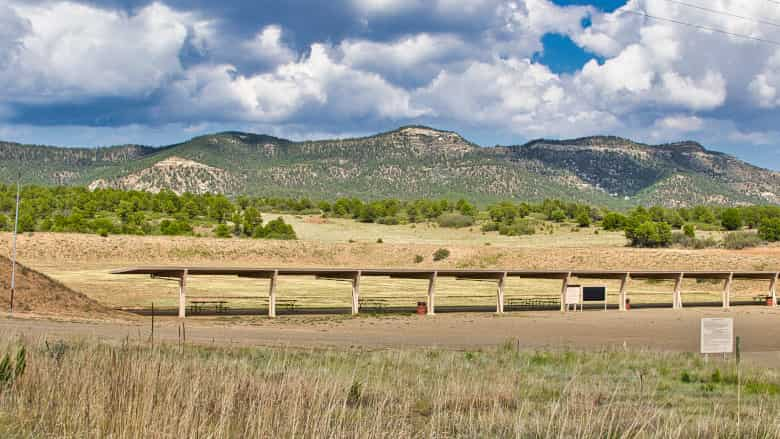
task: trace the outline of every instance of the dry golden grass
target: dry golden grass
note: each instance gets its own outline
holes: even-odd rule
[[[15,354],[22,344],[28,348],[26,371],[3,386],[0,395],[0,433],[4,437],[199,437],[220,438],[243,437],[561,437],[584,438],[623,437],[734,437],[771,438],[780,435],[776,416],[780,407],[780,372],[776,369],[741,368],[741,405],[737,406],[735,364],[715,361],[706,364],[697,355],[606,350],[587,353],[572,351],[518,351],[512,341],[500,348],[481,351],[401,350],[366,351],[360,350],[214,349],[210,348],[140,345],[128,342],[115,345],[86,340],[68,343],[5,336],[0,343],[0,351]]]
[[[422,225],[387,226],[334,219],[288,217],[303,238],[298,241],[275,241],[209,238],[112,236],[105,238],[92,235],[38,233],[21,237],[19,243],[20,260],[100,302],[112,306],[171,306],[177,301],[176,283],[151,280],[145,277],[124,277],[108,275],[109,270],[130,265],[304,266],[576,269],[759,270],[778,269],[779,246],[739,251],[719,250],[638,249],[624,247],[625,240],[620,233],[571,232],[566,226],[552,235],[541,234],[530,237],[502,237],[467,229],[455,230]],[[279,296],[299,300],[301,306],[348,306],[350,290],[347,284],[306,278],[282,278]],[[254,307],[264,302],[268,284],[262,281],[215,277],[193,279],[189,287],[189,297],[244,296],[252,299],[231,300],[231,307]],[[363,297],[390,298],[389,305],[412,305],[425,296],[425,281],[365,279],[362,288]],[[441,279],[437,289],[440,305],[494,304],[495,286],[491,284]],[[671,302],[671,282],[655,283],[633,282],[629,296],[636,302]],[[556,282],[511,280],[506,296],[558,296],[559,287]],[[684,301],[720,301],[721,285],[685,281]],[[745,300],[766,292],[768,286],[761,282],[737,281],[734,287],[734,300]],[[451,250],[451,256],[444,261],[433,262],[430,255],[441,246]],[[609,285],[612,303],[617,303],[617,282],[587,281]],[[0,240],[10,244],[10,234],[0,234]],[[415,254],[425,258],[421,264],[414,264]],[[375,242],[377,236],[384,238],[382,245]],[[353,236],[358,242],[347,242]]]

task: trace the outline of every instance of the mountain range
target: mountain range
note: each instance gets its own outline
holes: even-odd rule
[[[12,182],[21,169],[23,183],[45,185],[75,185],[156,191],[166,189],[181,192],[306,197],[322,200],[353,196],[366,199],[393,197],[398,198],[462,197],[481,203],[504,199],[533,200],[559,198],[615,207],[655,204],[677,207],[699,204],[737,205],[744,204],[780,204],[780,173],[749,164],[729,155],[713,151],[691,141],[652,146],[617,137],[601,136],[564,140],[535,140],[522,145],[481,147],[455,133],[422,126],[407,126],[368,137],[297,142],[270,136],[236,132],[227,132],[197,137],[182,143],[161,147],[126,145],[98,148],[69,148],[0,142],[0,182]]]

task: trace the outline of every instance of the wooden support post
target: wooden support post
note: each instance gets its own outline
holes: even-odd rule
[[[626,311],[626,292],[628,283],[630,279],[630,273],[626,273],[621,280],[619,296],[619,311]]]
[[[571,273],[567,273],[567,275],[563,278],[562,282],[561,297],[560,296],[561,304],[561,312],[566,312],[567,310],[566,299],[566,294],[568,285],[570,281],[571,275]]]
[[[186,316],[186,287],[188,271],[189,270],[185,269],[180,276],[179,281],[179,313],[178,315],[180,319],[184,319]]]
[[[270,279],[269,291],[268,306],[268,316],[272,318],[276,318],[276,291],[278,274],[278,270],[274,270],[274,271]]]
[[[351,311],[353,315],[357,315],[359,312],[359,299],[360,291],[361,271],[358,271],[355,275],[352,280],[352,307]]]
[[[769,294],[771,298],[772,302],[772,306],[773,308],[777,308],[778,307],[777,300],[776,285],[777,287],[778,278],[780,277],[780,273],[775,273],[775,274],[770,283],[770,289]]]
[[[683,309],[681,293],[682,284],[684,277],[684,273],[680,273],[677,279],[676,279],[673,297],[673,309]]]
[[[504,294],[505,284],[507,276],[507,273],[503,273],[498,280],[497,297],[497,307],[496,312],[500,314],[504,312]]]
[[[731,288],[733,280],[733,273],[730,273],[728,277],[724,283],[724,287],[722,295],[722,303],[724,309],[730,309]]]
[[[427,315],[435,315],[435,284],[437,277],[437,272],[433,272],[433,273],[429,279],[428,292]]]

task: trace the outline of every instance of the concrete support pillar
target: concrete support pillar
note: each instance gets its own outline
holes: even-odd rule
[[[508,274],[504,272],[498,280],[497,297],[497,305],[496,312],[500,314],[500,313],[504,313],[504,302],[505,304],[504,296],[505,296],[504,292],[506,279]]]
[[[722,295],[722,304],[724,309],[729,309],[730,307],[731,290],[733,279],[733,273],[730,273],[728,277],[724,283],[724,287]]]
[[[565,312],[567,311],[566,300],[566,296],[567,288],[570,282],[571,274],[572,273],[567,273],[567,275],[563,278],[562,283],[561,295],[560,299],[561,303],[561,312]]]
[[[186,287],[187,281],[188,271],[186,268],[182,273],[179,279],[179,313],[178,315],[180,319],[184,319],[186,316]]]
[[[361,275],[361,271],[358,271],[355,275],[352,280],[352,302],[351,311],[353,315],[357,315],[359,312],[359,301],[360,289]]]
[[[770,280],[770,285],[769,294],[772,300],[772,305],[773,309],[778,307],[777,300],[777,296],[776,289],[779,276],[780,278],[780,273],[775,273],[775,274],[771,281]]]
[[[437,277],[437,272],[434,272],[429,279],[428,292],[427,315],[435,315],[435,284]]]
[[[682,284],[685,275],[681,272],[676,280],[675,285],[673,296],[673,309],[682,309],[683,307],[681,294]]]
[[[630,273],[626,273],[621,280],[619,296],[619,311],[626,311],[626,296],[627,286],[630,279]]]
[[[269,292],[268,305],[268,316],[272,318],[276,318],[276,290],[277,286],[278,270],[275,270],[270,278]]]

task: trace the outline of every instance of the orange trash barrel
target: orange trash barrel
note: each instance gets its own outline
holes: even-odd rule
[[[774,305],[773,298],[771,296],[767,296],[766,301],[767,306],[768,306],[772,307]]]

